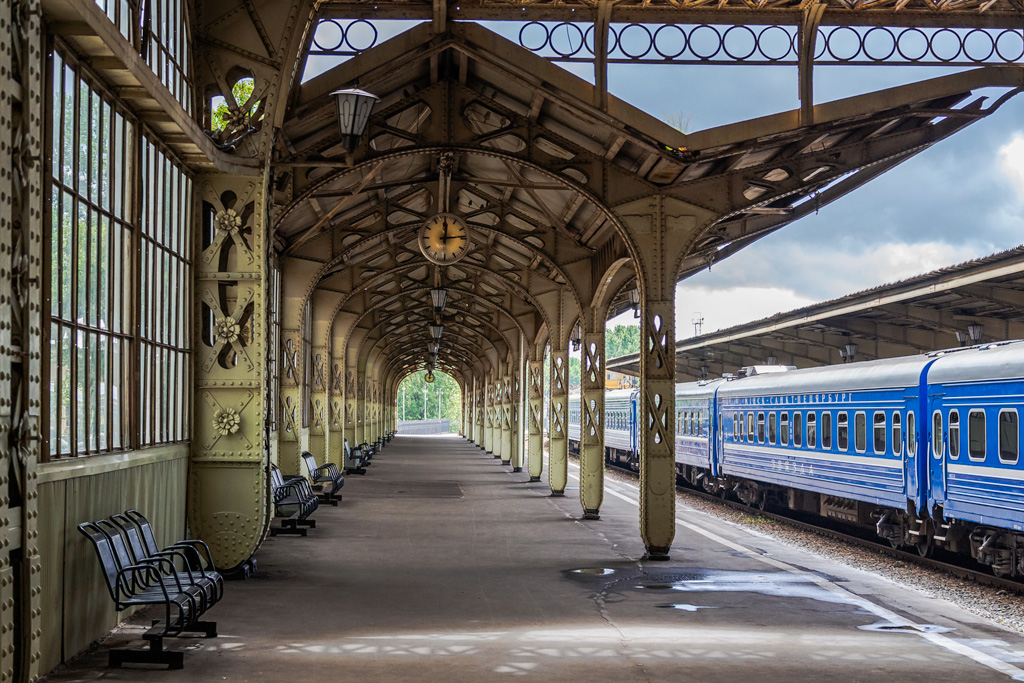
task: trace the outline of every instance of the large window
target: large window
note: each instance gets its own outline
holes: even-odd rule
[[[143,18],[143,23],[148,32],[144,31],[143,36],[148,38],[148,44],[144,46],[147,61],[150,67],[179,103],[191,114],[193,110],[191,86],[186,74],[191,71],[187,66],[191,57],[189,53],[190,39],[187,6],[186,0],[148,0],[145,4],[146,12]]]
[[[50,212],[49,436],[51,457],[102,453],[188,438],[188,381],[190,369],[191,232],[192,182],[152,143],[145,139],[138,125],[59,47],[53,52]]]
[[[131,282],[135,280],[132,266],[133,236],[132,213],[135,126],[56,53],[53,62],[50,285],[50,454],[57,455],[107,452],[129,447],[127,404],[133,331]]]
[[[152,141],[144,138],[142,145],[142,199],[139,273],[140,289],[140,377],[139,400],[141,445],[178,441],[185,438],[188,428],[188,411],[182,408],[188,404],[190,369],[190,313],[192,233],[192,186],[190,180]]]

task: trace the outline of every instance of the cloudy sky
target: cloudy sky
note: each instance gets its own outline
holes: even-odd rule
[[[1024,244],[1024,93],[1006,103],[998,112],[918,155],[843,198],[761,240],[723,262],[680,283],[677,289],[677,339],[694,335],[693,319],[704,317],[704,333],[844,295]],[[615,67],[609,77],[612,93],[662,118],[689,119],[691,131],[797,107],[797,80],[794,68],[649,66],[645,67]],[[845,67],[816,69],[815,101],[822,102],[949,73],[945,70],[928,67]],[[987,94],[997,98],[1003,91],[994,90]],[[630,323],[630,315],[613,322]],[[663,87],[668,78],[675,87]]]
[[[719,264],[680,283],[677,290],[677,339],[694,335],[693,320],[702,316],[704,333],[894,281],[1024,244],[1024,94],[1019,94],[991,116],[973,124],[843,198],[761,240]],[[609,88],[614,95],[673,124],[684,121],[688,133],[798,107],[797,73],[794,67],[610,65]],[[946,68],[838,66],[816,68],[815,98],[818,103],[951,73]],[[381,39],[405,29],[412,22],[380,22]],[[492,23],[488,26],[515,41],[520,25]],[[569,69],[592,82],[592,66]],[[630,312],[610,324],[636,324]],[[313,62],[306,76],[327,66]],[[983,94],[996,98],[1004,91],[994,90]]]

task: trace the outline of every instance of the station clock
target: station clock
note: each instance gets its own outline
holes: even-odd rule
[[[431,262],[438,265],[450,265],[460,260],[469,251],[470,243],[468,227],[463,219],[451,213],[438,213],[425,221],[418,235],[418,244],[423,255]]]

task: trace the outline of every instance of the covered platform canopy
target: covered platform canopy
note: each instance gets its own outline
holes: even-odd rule
[[[1024,246],[989,256],[759,320],[679,341],[676,345],[676,378],[681,382],[738,373],[741,367],[776,363],[804,368],[860,360],[897,357],[972,344],[1024,338]],[[607,369],[635,376],[640,371],[637,354],[609,360]]]
[[[569,490],[567,443],[569,342],[577,328],[584,351],[580,502],[585,517],[597,518],[604,501],[604,329],[609,316],[636,305],[642,322],[639,532],[649,558],[667,559],[676,533],[673,462],[676,282],[839,198],[991,113],[1024,88],[1020,0],[777,3],[656,0],[335,2],[328,0],[0,0],[0,119],[6,123],[0,138],[0,436],[0,519],[6,532],[0,562],[0,679],[31,680],[85,647],[117,621],[76,523],[133,507],[147,510],[168,541],[189,534],[206,539],[220,567],[245,570],[266,538],[273,513],[269,465],[301,473],[304,451],[341,469],[351,464],[345,446],[378,445],[396,428],[396,388],[414,370],[445,371],[458,380],[463,402],[461,433],[536,484],[544,473],[555,497]],[[608,64],[636,60],[621,52],[624,25],[769,25],[783,34],[781,56],[680,53],[665,63],[787,64],[798,74],[799,108],[686,134],[608,93]],[[815,63],[889,64],[889,57],[869,54],[867,31],[892,26],[892,40],[916,36],[922,26],[958,35],[957,73],[823,104],[812,96]],[[568,73],[549,53],[507,40],[481,21],[582,23],[589,32],[593,83]],[[422,20],[380,43],[325,51],[315,40],[319,27],[337,21]],[[362,130],[340,128],[336,91],[366,90],[376,100]],[[856,32],[857,58],[840,59],[825,48],[835,27]],[[336,58],[332,69],[304,80],[310,56]],[[923,54],[903,64],[949,63],[930,39]],[[993,49],[978,57],[965,46],[989,30]],[[462,251],[448,248],[456,224]]]

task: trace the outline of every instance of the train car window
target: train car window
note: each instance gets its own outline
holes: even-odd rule
[[[810,411],[807,415],[807,438],[806,440],[808,448],[813,449],[817,447],[817,426],[816,413]]]
[[[844,451],[848,450],[848,414],[845,412],[839,412],[837,416],[837,445],[840,451]]]
[[[780,416],[780,444],[784,446],[788,445],[789,437],[789,413],[784,411]]]
[[[970,459],[980,461],[984,460],[987,454],[986,441],[986,415],[984,411],[980,409],[970,410],[968,417],[968,454]]]
[[[746,434],[744,414],[739,412],[736,416],[739,426],[739,435],[740,441],[744,439]]]
[[[773,411],[768,414],[768,442],[773,445],[776,443],[776,434],[777,414]]]
[[[879,411],[874,413],[873,418],[873,449],[875,454],[884,454],[886,449],[886,417],[884,412]]]
[[[1019,439],[1018,414],[1015,409],[1005,409],[1000,411],[998,424],[1000,461],[1005,464],[1017,464],[1019,456]]]
[[[917,440],[916,427],[916,417],[914,411],[909,411],[907,415],[907,443],[908,457],[915,457],[916,453]]]
[[[943,421],[941,411],[936,411],[933,413],[932,444],[932,453],[934,458],[941,458],[944,452],[943,445]]]
[[[796,447],[801,447],[803,442],[803,412],[795,412],[793,416],[793,442]]]
[[[892,416],[892,436],[893,454],[898,457],[902,455],[903,440],[902,429],[902,415],[898,412],[894,412]]]
[[[949,443],[950,459],[958,459],[960,452],[960,427],[959,414],[957,410],[951,410],[948,417]]]
[[[755,438],[754,418],[754,414],[751,412],[747,412],[747,438],[748,442],[754,442]]]
[[[858,452],[865,452],[866,448],[866,415],[862,412],[855,412],[855,450]]]
[[[734,442],[738,440],[739,436],[739,422],[737,418],[737,413],[733,412],[732,415],[732,434]]]
[[[757,443],[765,443],[765,415],[762,411],[757,414]]]
[[[823,412],[821,416],[821,440],[822,448],[830,451],[832,442],[832,414],[829,412]]]

